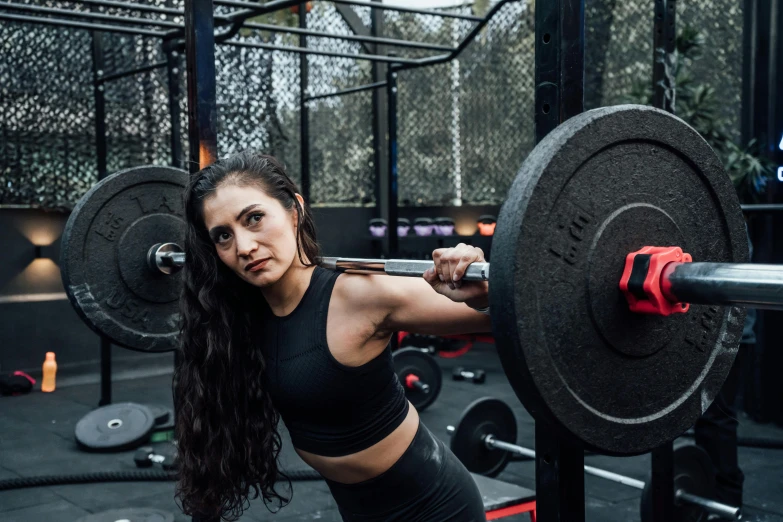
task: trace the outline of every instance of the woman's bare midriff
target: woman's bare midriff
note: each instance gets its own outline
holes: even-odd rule
[[[413,405],[409,405],[409,410],[405,419],[392,433],[374,445],[354,454],[336,457],[326,457],[295,449],[302,459],[326,478],[336,482],[347,484],[353,484],[374,478],[391,468],[409,447],[418,429],[419,423],[419,416]]]

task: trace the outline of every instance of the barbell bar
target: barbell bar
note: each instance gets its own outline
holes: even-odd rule
[[[734,272],[749,260],[746,226],[735,190],[718,156],[695,130],[671,114],[648,107],[627,105],[600,108],[574,116],[549,133],[523,161],[501,207],[493,240],[490,300],[493,333],[505,374],[524,406],[560,438],[612,456],[648,452],[689,429],[716,395],[734,361],[742,331],[745,307],[693,304],[686,315],[663,294],[668,291],[677,299],[700,300],[769,308],[780,305],[778,268],[767,269],[762,298],[751,298],[760,281],[721,276],[713,265],[710,280],[699,279],[678,266],[670,278],[657,271],[629,271],[629,289],[622,296],[623,262],[644,245],[681,246],[697,260],[730,265]],[[187,228],[183,194],[189,183],[189,173],[170,167],[142,166],[115,173],[94,185],[73,209],[63,234],[60,267],[66,294],[79,315],[96,332],[120,346],[148,353],[178,349],[185,254],[176,244],[156,251],[150,264],[148,253],[153,245],[183,242]],[[665,317],[631,311],[630,301],[649,294],[679,316]],[[398,271],[390,260],[373,260],[371,271]],[[412,269],[409,260],[400,275],[420,276],[431,263]],[[338,269],[360,270],[356,259]],[[758,274],[761,265],[752,265],[747,273]]]
[[[741,264],[698,262],[693,263],[671,262],[665,266],[660,284],[664,295],[671,304],[686,303],[742,306],[772,310],[783,310],[783,266],[764,264]],[[433,262],[423,260],[345,258],[341,257],[323,257],[319,263],[322,267],[347,273],[366,274],[383,274],[393,276],[420,277],[433,266]],[[172,242],[153,246],[148,255],[152,269],[168,275],[183,267],[185,262],[185,254],[180,247]],[[469,265],[463,277],[464,281],[489,281],[490,263],[482,262]]]
[[[471,472],[480,472],[486,470],[491,476],[499,473],[505,466],[507,459],[494,459],[486,468],[482,468],[492,456],[485,457],[480,449],[472,445],[477,444],[489,450],[499,450],[510,454],[536,459],[536,451],[501,439],[498,433],[512,438],[516,433],[516,420],[509,406],[502,401],[488,397],[477,400],[467,407],[460,419],[457,427],[450,425],[445,429],[452,437],[452,450],[462,460],[469,460],[465,464]],[[741,508],[729,505],[688,492],[678,487],[675,491],[675,503],[698,506],[706,512],[730,520],[741,520]],[[584,465],[584,473],[640,490],[644,490],[647,484],[643,481],[592,466]],[[473,470],[475,462],[479,468]]]

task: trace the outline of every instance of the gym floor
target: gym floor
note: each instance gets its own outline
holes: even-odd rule
[[[96,407],[99,397],[99,386],[94,375],[80,381],[93,380],[90,384],[69,384],[65,378],[54,394],[44,394],[36,391],[28,395],[0,399],[0,480],[49,474],[80,473],[136,469],[132,451],[108,454],[97,454],[81,452],[74,441],[74,425],[84,415]],[[71,522],[91,513],[120,508],[156,508],[174,513],[176,521],[189,521],[179,511],[174,500],[174,482],[132,482],[60,486],[0,491],[0,519],[4,522]],[[447,425],[456,423],[463,409],[475,399],[486,396],[502,399],[513,407],[518,420],[519,436],[517,444],[529,447],[534,446],[534,422],[521,405],[505,377],[493,346],[476,344],[470,352],[456,359],[437,358],[444,374],[443,388],[436,402],[421,414],[422,419],[435,434],[448,442]],[[751,448],[739,448],[740,464],[745,474],[745,522],[783,522],[783,451]],[[281,521],[307,520],[340,521],[339,514],[324,482],[294,482],[292,503],[273,516],[259,500],[253,501],[240,521],[276,520]],[[585,476],[587,520],[597,522],[638,522],[640,491],[595,477]],[[171,406],[171,374],[136,370],[133,378],[114,381],[113,402],[157,403]],[[645,481],[649,470],[649,456],[622,458],[588,455],[585,460],[587,464],[607,469]],[[535,489],[534,461],[516,461],[510,463],[498,479]],[[742,417],[740,427],[740,436],[783,438],[783,428],[756,424]],[[486,369],[487,381],[483,385],[451,381],[451,370],[457,366]],[[304,464],[294,452],[285,433],[282,468],[303,470]],[[528,522],[528,515],[516,515],[502,520]]]

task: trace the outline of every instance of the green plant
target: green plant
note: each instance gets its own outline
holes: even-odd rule
[[[728,123],[720,114],[720,105],[713,87],[697,81],[690,73],[690,66],[702,57],[705,40],[702,34],[692,26],[686,24],[677,35],[675,52],[668,65],[675,79],[675,114],[697,130],[721,157],[728,173],[734,184],[740,198],[744,202],[756,202],[765,191],[768,181],[775,174],[772,162],[763,156],[758,142],[754,140],[743,146],[736,143],[727,131]],[[626,99],[630,103],[652,104],[652,87],[648,79],[640,80],[633,85]]]

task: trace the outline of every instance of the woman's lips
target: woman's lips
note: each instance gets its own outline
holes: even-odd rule
[[[245,269],[246,271],[255,272],[261,270],[265,267],[269,260],[269,258],[267,258],[262,260],[256,261],[247,265]]]

